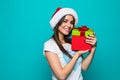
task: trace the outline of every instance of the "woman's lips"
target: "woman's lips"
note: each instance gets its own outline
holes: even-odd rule
[[[67,27],[64,27],[64,29],[65,31],[70,32],[71,28]]]

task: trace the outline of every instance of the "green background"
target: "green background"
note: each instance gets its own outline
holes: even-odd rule
[[[120,80],[120,74],[119,76],[120,68],[120,49],[119,51],[120,42],[119,44],[120,38],[119,36],[120,32],[120,1],[118,0],[42,0],[44,1],[36,0],[0,0],[0,80],[51,80],[51,72],[46,60],[44,56],[43,55],[43,45],[46,40],[50,38],[53,33],[53,32],[49,24],[49,19],[50,21],[51,16],[57,7],[69,7],[74,8],[77,12],[79,16],[79,21],[78,26],[85,25],[90,26],[88,27],[94,28],[98,40],[98,44],[96,52],[92,63],[86,72],[83,72],[83,74],[84,80]]]

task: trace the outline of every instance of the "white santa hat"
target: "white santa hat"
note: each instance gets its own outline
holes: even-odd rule
[[[68,14],[71,14],[75,19],[75,26],[77,24],[78,20],[78,16],[76,12],[74,12],[76,11],[71,8],[57,8],[55,13],[53,15],[49,23],[50,23],[50,24],[52,28],[53,29],[62,17]]]

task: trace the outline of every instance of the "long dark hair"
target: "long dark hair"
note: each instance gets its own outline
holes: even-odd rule
[[[65,50],[60,41],[58,34],[59,30],[58,32],[58,27],[61,25],[64,20],[66,16],[67,15],[63,16],[60,20],[56,25],[54,29],[54,33],[53,36],[52,36],[55,41],[62,52],[70,58],[72,58],[72,56]],[[64,36],[65,42],[70,43],[71,43],[71,39],[69,37],[71,33],[71,31],[69,35],[66,35]],[[73,16],[73,27],[75,23],[75,18]]]

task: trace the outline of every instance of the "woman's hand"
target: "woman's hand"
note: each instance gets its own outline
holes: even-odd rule
[[[97,39],[95,35],[88,35],[90,36],[86,37],[86,41],[85,39],[86,43],[90,44],[94,47],[95,47],[97,43]]]
[[[90,50],[86,50],[84,51],[77,51],[76,54],[78,54],[80,57],[83,53],[84,54]]]

